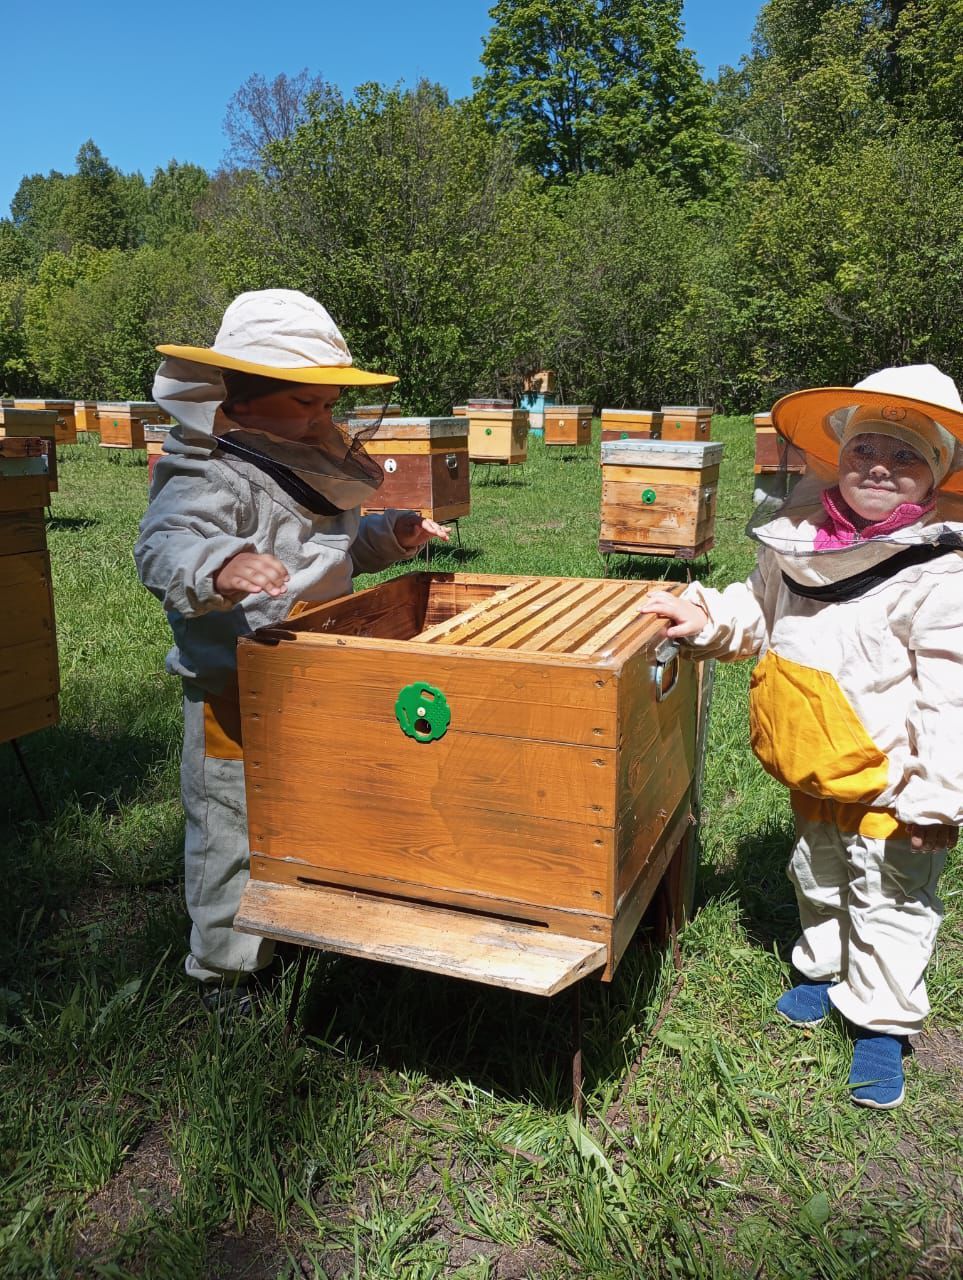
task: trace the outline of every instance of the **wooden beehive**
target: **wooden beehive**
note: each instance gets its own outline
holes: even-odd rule
[[[132,408],[129,402],[104,402],[97,405],[97,423],[100,434],[100,446],[107,448],[130,449],[144,449],[146,444],[144,432],[144,420]]]
[[[384,471],[384,482],[362,508],[366,512],[396,508],[411,509],[437,521],[455,520],[470,514],[470,491],[468,445],[468,425],[465,419],[453,417],[400,417],[383,420],[376,434],[364,444],[367,452],[375,457]]]
[[[381,405],[377,404],[356,405],[349,412],[349,419],[357,419],[369,421],[384,418],[401,418],[401,406],[396,404]]]
[[[717,486],[723,448],[722,444],[689,442],[677,444],[665,440],[615,441],[601,445],[603,479],[599,549],[602,553],[619,552],[674,555],[689,559],[713,547]]]
[[[56,450],[57,414],[52,410],[31,410],[5,406],[0,409],[0,438],[9,440],[20,439],[42,439],[46,460],[46,477],[44,482],[47,494],[43,505],[49,505],[49,494],[58,490],[57,454]]]
[[[296,619],[239,640],[238,660],[252,872],[235,928],[548,995],[592,971],[609,980],[688,827],[695,754],[696,682],[694,666],[663,650],[664,622],[638,610],[653,583],[420,572],[403,576],[327,604],[306,606]]]
[[[54,438],[57,445],[76,444],[77,434],[74,401],[57,399],[24,399],[16,398],[15,407],[22,410],[53,412],[55,416],[55,431]]]
[[[97,421],[96,417],[97,409],[96,401],[74,401],[75,424],[78,434],[97,430]]]
[[[592,422],[592,405],[546,405],[543,412],[544,445],[549,446],[582,446],[591,444]]]
[[[163,452],[170,426],[153,425],[144,428],[144,436],[148,467],[148,485],[150,485],[157,462]]]
[[[713,411],[710,406],[682,406],[662,405],[661,409],[662,417],[662,430],[661,439],[669,442],[688,441],[704,442],[710,439]]]
[[[474,398],[468,398],[467,407],[470,416],[475,412],[485,412],[491,410],[511,410],[514,406],[512,400],[500,398]]]
[[[5,619],[0,634],[0,742],[6,742],[57,722],[59,716],[58,701],[59,679],[50,568],[45,536],[44,507],[48,500],[46,441],[38,437],[0,438],[0,615]]]
[[[537,395],[555,395],[557,387],[556,372],[549,370],[540,370],[527,375],[523,379],[523,391]]]
[[[468,406],[467,405],[454,405],[452,411],[452,416],[468,418]]]
[[[469,407],[469,455],[472,462],[505,464],[510,466],[527,462],[529,421],[526,411],[508,408],[476,410]]]
[[[602,442],[621,439],[661,439],[663,416],[661,410],[623,409],[604,408],[601,412],[601,436]]]
[[[803,474],[806,467],[805,454],[793,445],[774,428],[770,413],[756,414],[754,418],[755,438],[755,455],[754,474],[779,473]]]
[[[127,404],[132,415],[138,418],[146,425],[171,425],[170,414],[155,402],[151,401],[128,401]]]

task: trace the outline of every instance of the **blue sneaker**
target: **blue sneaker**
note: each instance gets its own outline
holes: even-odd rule
[[[893,1109],[901,1104],[905,1096],[902,1054],[906,1038],[858,1029],[849,1081],[852,1101],[858,1105],[878,1109]]]
[[[828,994],[831,982],[805,982],[784,993],[777,1002],[775,1007],[777,1012],[794,1026],[805,1028],[818,1026],[831,1011],[832,1007]]]

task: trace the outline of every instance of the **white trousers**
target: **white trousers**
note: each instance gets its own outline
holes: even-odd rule
[[[796,889],[802,932],[792,952],[793,965],[809,979],[833,982],[828,994],[833,1004],[855,1026],[898,1036],[918,1033],[930,1008],[924,978],[944,909],[936,891],[947,854],[914,851],[906,838],[875,839],[842,831],[834,824],[810,820],[796,814],[796,843],[787,872]]]
[[[181,788],[185,817],[185,896],[191,922],[190,951],[184,966],[189,976],[205,983],[266,967],[273,955],[273,942],[233,931],[233,923],[249,873],[249,852],[243,760],[210,756],[205,725],[204,692],[185,681],[184,714],[184,744],[181,769]]]

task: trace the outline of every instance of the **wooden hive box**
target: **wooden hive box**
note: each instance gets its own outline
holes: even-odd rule
[[[660,439],[662,435],[663,416],[661,410],[647,410],[626,408],[620,409],[604,408],[601,412],[602,442],[621,439]]]
[[[551,370],[540,370],[527,375],[523,379],[523,390],[528,393],[545,396],[552,396],[556,393],[557,387],[556,373]]]
[[[452,411],[452,416],[468,418],[468,406],[467,405],[454,405]]]
[[[44,482],[47,494],[43,505],[49,505],[49,494],[58,490],[57,456],[56,449],[57,415],[54,410],[29,410],[6,406],[0,409],[0,439],[42,439],[46,460],[46,478]]]
[[[148,401],[128,401],[127,403],[132,415],[140,419],[145,425],[160,424],[167,425],[171,424],[170,414],[159,406],[156,402]]]
[[[527,462],[529,421],[526,411],[508,408],[476,410],[469,408],[469,455],[472,462],[505,464],[510,466]]]
[[[235,928],[547,995],[592,971],[610,979],[689,824],[696,730],[696,671],[663,646],[663,622],[638,610],[652,583],[415,572],[326,604],[304,606],[298,617],[239,640],[238,661],[252,871]]]
[[[377,404],[368,404],[366,405],[358,405],[349,411],[349,419],[376,420],[380,418],[401,418],[401,406],[396,404],[381,405]]]
[[[144,436],[148,467],[148,485],[150,485],[157,462],[162,454],[170,427],[158,425],[144,427]]]
[[[55,413],[55,432],[54,437],[56,444],[62,445],[76,443],[77,433],[74,401],[57,399],[19,399],[15,399],[15,407],[23,410],[51,412]]]
[[[549,446],[577,446],[590,445],[592,436],[592,405],[545,405],[543,412],[544,445]]]
[[[754,474],[780,473],[801,474],[805,472],[806,464],[805,454],[793,445],[775,429],[770,412],[754,415],[755,441]]]
[[[684,441],[704,442],[710,439],[713,411],[710,406],[681,406],[663,405],[661,409],[662,417],[662,430],[661,439],[671,442]]]
[[[100,445],[105,448],[144,449],[146,444],[144,432],[144,422],[131,407],[129,402],[100,402],[97,407],[97,422],[100,435]]]
[[[5,621],[0,632],[0,742],[10,741],[58,721],[59,678],[50,567],[45,538],[44,507],[48,500],[46,441],[38,437],[4,438],[0,439],[0,613]]]
[[[97,409],[96,401],[74,401],[74,412],[76,428],[79,434],[97,430],[97,421],[96,417]]]
[[[491,398],[474,398],[468,398],[467,407],[470,416],[475,412],[485,412],[491,410],[510,410],[514,408],[513,401],[509,399]]]
[[[400,417],[383,420],[376,434],[364,444],[367,452],[375,457],[384,470],[384,482],[363,507],[364,512],[406,507],[437,521],[455,520],[470,514],[470,492],[468,442],[468,425],[465,418],[447,417]]]
[[[676,555],[688,559],[701,554],[713,547],[717,489],[723,446],[717,443],[684,442],[677,444],[664,440],[616,441],[602,444],[601,453],[603,479],[599,549],[602,553],[621,552]]]

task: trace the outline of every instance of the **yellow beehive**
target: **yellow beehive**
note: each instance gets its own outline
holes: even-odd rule
[[[705,442],[710,439],[713,411],[710,406],[683,406],[663,405],[661,409],[662,417],[662,439],[670,443],[685,441]]]
[[[97,408],[97,419],[101,447],[125,449],[145,449],[144,421],[132,408],[129,402],[99,402]]]
[[[77,433],[75,418],[75,402],[71,400],[43,399],[18,399],[14,403],[15,407],[26,410],[54,412],[56,416],[55,425],[55,440],[57,444],[63,445],[76,443]]]
[[[78,433],[97,431],[97,422],[96,418],[97,408],[96,401],[81,401],[74,401],[75,415],[75,422]]]
[[[620,439],[660,439],[662,435],[663,416],[661,410],[647,410],[628,408],[605,408],[600,411],[602,443]]]
[[[485,409],[477,410],[469,408],[469,458],[474,462],[513,465],[527,462],[529,422],[528,412],[516,409]]]
[[[675,444],[665,440],[621,440],[602,444],[601,453],[603,481],[599,549],[602,553],[619,552],[678,556],[687,559],[704,553],[714,545],[714,525],[719,472],[723,451],[722,444],[690,442]]]
[[[659,583],[434,573],[408,574],[327,604],[305,606],[297,617],[239,641],[238,661],[252,873],[235,928],[548,995],[593,971],[608,981],[674,856],[688,827],[695,761],[696,670],[662,645],[663,621],[638,609],[648,591]]]

